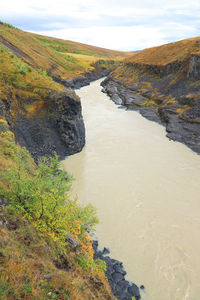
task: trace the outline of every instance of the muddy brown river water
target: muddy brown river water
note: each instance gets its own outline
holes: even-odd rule
[[[97,208],[99,217],[101,221],[97,228],[97,235],[101,246],[110,248],[112,257],[122,261],[128,274],[127,279],[145,287],[145,292],[140,291],[143,300],[183,300],[187,299],[200,300],[200,157],[182,144],[168,140],[165,136],[165,129],[161,126],[144,118],[137,112],[119,109],[106,95],[101,92],[100,79],[90,85],[76,91],[81,99],[86,130],[86,145],[82,152],[67,158],[64,162],[64,168],[76,178],[73,184],[73,195],[77,195],[82,204],[92,203]]]

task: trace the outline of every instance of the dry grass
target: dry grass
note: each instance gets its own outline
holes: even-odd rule
[[[47,233],[45,234],[37,230],[33,222],[28,221],[26,214],[22,213],[11,205],[5,207],[0,205],[0,299],[4,300],[11,299],[73,299],[81,300],[100,299],[114,299],[111,295],[110,288],[103,272],[93,261],[93,253],[92,242],[87,232],[81,236],[81,221],[74,219],[69,230],[79,243],[77,251],[72,251],[67,243],[61,244],[52,236]],[[20,146],[15,143],[13,134],[9,131],[7,122],[1,118],[0,121],[0,187],[7,188],[6,182],[3,175],[7,170],[19,167],[17,164],[17,155],[21,150]],[[27,154],[26,163],[27,176],[33,176],[36,166],[31,156]],[[92,268],[84,263],[84,268],[79,261],[82,256],[86,256],[92,264]]]
[[[136,63],[150,65],[161,65],[159,66],[165,65],[171,63],[175,61],[182,61],[186,59],[187,59],[188,55],[195,54],[199,55],[200,53],[200,37],[196,37],[196,38],[187,39],[176,42],[171,43],[156,47],[146,49],[140,52],[125,60],[125,63]]]
[[[0,45],[0,103],[2,99],[7,102],[10,107],[10,111],[13,121],[18,114],[25,114],[28,116],[41,112],[49,95],[49,92],[63,90],[63,86],[53,81],[51,77],[47,75],[45,71],[36,70],[25,63],[14,55],[8,50],[4,46]]]
[[[101,62],[98,69],[106,69],[113,68],[119,61],[130,54],[127,53],[100,48],[64,40],[42,36],[26,32],[12,27],[5,24],[0,23],[0,103],[3,98],[11,107],[11,114],[13,122],[20,113],[30,117],[39,113],[43,110],[50,91],[62,90],[64,87],[56,83],[52,78],[53,76],[65,79],[77,76],[94,69],[94,65],[97,61]]]
[[[177,110],[176,110],[178,115],[182,115],[186,110],[190,109],[190,106],[186,105],[181,106],[183,107],[177,108]]]
[[[66,78],[74,77],[82,73],[91,68],[94,61],[102,58],[106,60],[113,60],[117,61],[122,60],[126,57],[130,56],[130,53],[110,50],[74,42],[38,35],[26,32],[0,24],[0,43],[4,45],[13,51],[27,63],[34,68],[39,68],[47,71],[51,76],[60,76]],[[81,59],[74,56],[73,54],[82,55]],[[88,59],[90,55],[92,59]]]
[[[45,71],[36,70],[29,66],[20,59],[18,58],[3,46],[0,45],[0,70],[1,96],[5,98],[10,94],[10,90],[13,89],[20,90],[24,92],[24,97],[27,92],[29,94],[30,92],[35,93],[35,89],[40,89],[41,95],[46,95],[46,91],[48,88],[56,90],[63,89],[60,85],[54,82],[51,77],[49,77]]]
[[[16,214],[13,210],[0,207],[0,218],[1,222],[7,222],[10,226],[0,225],[0,237],[1,241],[0,252],[0,297],[2,300],[13,299],[74,299],[80,300],[101,299],[114,299],[111,295],[109,286],[103,273],[100,273],[96,270],[85,271],[78,266],[76,262],[76,254],[71,252],[69,248],[63,249],[52,240],[43,238],[39,236],[33,227],[26,219],[21,216]]]
[[[200,85],[198,78],[188,78],[188,72],[190,64],[190,59],[192,55],[196,55],[200,56],[200,37],[187,39],[172,43],[167,44],[157,47],[149,48],[139,52],[125,59],[122,65],[111,74],[112,77],[118,79],[124,86],[135,85],[138,93],[143,93],[148,92],[147,99],[142,105],[154,107],[163,107],[169,105],[181,105],[178,100],[180,96],[187,97],[188,101],[188,107],[182,106],[184,107],[176,109],[179,116],[183,113],[190,107],[191,108],[199,95],[198,89]],[[176,96],[175,87],[181,86],[182,82],[182,95]],[[167,69],[167,64],[175,64]],[[172,90],[174,97],[170,96],[170,90]],[[192,91],[192,97],[188,96]]]

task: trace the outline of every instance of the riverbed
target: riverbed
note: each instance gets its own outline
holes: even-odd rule
[[[127,279],[145,287],[145,292],[141,291],[142,300],[200,300],[200,294],[200,236],[200,157],[181,143],[171,141],[167,139],[164,127],[144,118],[137,112],[120,109],[101,91],[100,79],[75,92],[81,97],[86,133],[86,145],[82,152],[67,158],[64,162],[64,168],[77,179],[73,182],[73,196],[78,196],[79,202],[83,204],[91,203],[97,208],[100,221],[96,233],[99,239],[100,246],[110,248],[112,258],[123,261],[127,274]]]

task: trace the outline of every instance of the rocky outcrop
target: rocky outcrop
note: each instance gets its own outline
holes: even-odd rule
[[[99,259],[103,260],[106,264],[107,269],[105,273],[111,288],[111,290],[114,296],[119,300],[132,300],[134,296],[136,300],[137,300],[141,299],[140,294],[139,288],[133,283],[125,279],[126,272],[124,269],[123,263],[117,260],[113,259],[109,256],[108,255],[110,252],[108,248],[104,248],[102,252],[98,248],[98,240],[92,236],[93,238],[94,260]],[[144,288],[144,286],[141,286],[142,291]]]
[[[94,69],[88,72],[82,74],[73,78],[63,79],[60,77],[53,77],[53,78],[56,82],[60,83],[66,87],[69,88],[74,89],[78,89],[82,87],[90,84],[90,82],[109,75],[109,73],[113,71],[116,67],[115,62],[112,60],[100,60],[94,64]]]
[[[75,153],[81,151],[85,143],[85,130],[82,116],[80,98],[72,91],[62,90],[64,91],[50,92],[49,97],[45,101],[44,105],[41,110],[34,114],[30,115],[26,113],[22,114],[15,110],[16,117],[12,118],[12,103],[9,105],[0,100],[1,113],[5,116],[11,127],[11,129],[14,133],[17,140],[21,146],[25,146],[30,152],[33,157],[37,161],[40,156],[50,156],[56,153],[62,158]],[[23,98],[20,102],[24,103]]]
[[[130,85],[126,85],[118,79],[111,76],[106,79],[102,82],[103,92],[107,93],[114,102],[118,105],[120,105],[129,110],[136,110],[149,120],[157,122],[165,126],[167,134],[166,134],[169,139],[183,143],[197,153],[200,153],[200,102],[198,99],[198,89],[189,90],[195,94],[192,98],[187,96],[188,91],[187,86],[188,82],[184,79],[180,81],[170,88],[163,90],[163,95],[154,96],[153,101],[154,101],[153,105],[148,104],[151,99],[154,92],[153,88],[142,92],[140,88],[141,81],[140,83],[138,79],[138,84]],[[191,58],[191,63],[189,66],[188,72],[189,76],[194,78],[198,72],[199,68],[199,60],[197,60],[197,64],[194,64],[194,59]],[[170,94],[174,96],[174,100],[167,102],[166,97],[170,95]],[[157,82],[152,82],[152,85],[157,83],[157,90],[161,80],[157,78]],[[145,75],[141,74],[141,78]],[[169,74],[167,76],[169,79]]]
[[[50,90],[48,96],[42,100],[44,103],[41,109],[36,109],[36,113],[29,113],[26,108],[27,104],[30,108],[32,104],[36,107],[40,105],[37,97],[25,99],[19,97],[15,99],[10,98],[10,101],[0,99],[0,115],[5,116],[11,129],[14,133],[17,141],[22,146],[26,147],[37,162],[39,157],[44,156],[52,156],[55,152],[59,155],[61,159],[67,156],[81,151],[85,144],[85,130],[82,116],[80,99],[74,92],[68,89],[54,92]],[[100,60],[94,66],[94,70],[76,78],[63,80],[60,78],[54,78],[55,81],[62,83],[65,87],[76,88],[87,85],[92,81],[108,74],[115,68],[115,62]]]
[[[177,107],[175,106],[176,107],[163,108],[159,109],[158,112],[160,119],[164,121],[163,125],[164,124],[166,128],[167,135],[166,135],[169,139],[183,143],[197,153],[200,154],[200,119],[186,118],[187,115],[191,114],[191,112],[196,109],[195,108],[191,109],[189,109],[186,113],[181,116],[177,116]]]
[[[154,121],[161,123],[163,123],[160,118],[157,112],[154,108],[147,108],[143,105],[147,99],[147,98],[140,94],[136,92],[136,88],[135,90],[134,87],[127,88],[118,80],[108,77],[101,84],[103,87],[102,92],[106,93],[111,99],[114,103],[123,107],[130,110],[136,110],[138,111],[144,116],[148,119]]]
[[[200,56],[198,55],[191,55],[189,60],[189,64],[187,72],[187,78],[196,79],[198,80],[200,75]]]
[[[162,78],[173,73],[175,73],[179,71],[183,68],[183,62],[178,61],[174,61],[165,65],[157,65],[133,63],[128,63],[126,64],[128,68],[135,69],[141,73],[146,74],[156,75]]]

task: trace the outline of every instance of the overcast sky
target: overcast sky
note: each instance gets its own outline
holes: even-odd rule
[[[162,44],[169,42],[200,35],[200,0],[190,0],[186,1],[180,0],[99,0],[33,0],[0,0],[0,20],[9,23],[24,30],[85,43],[112,49],[123,50],[137,50]]]

